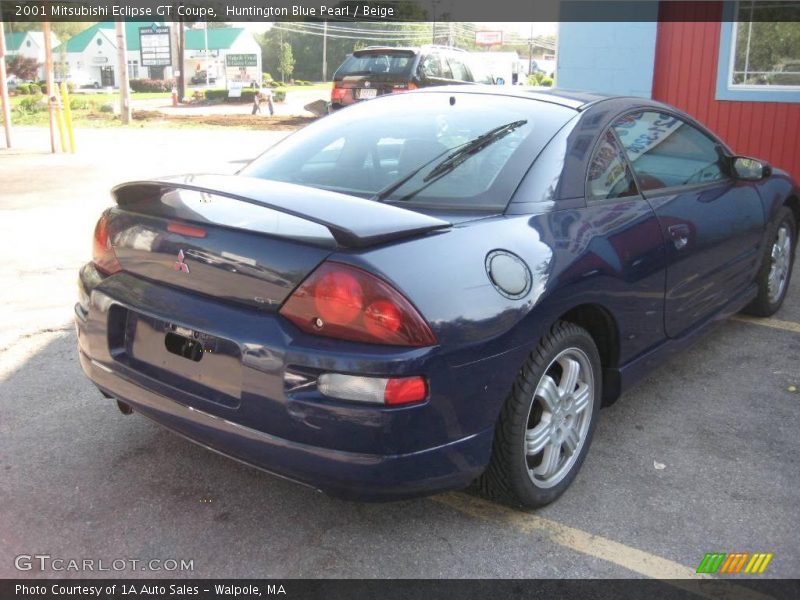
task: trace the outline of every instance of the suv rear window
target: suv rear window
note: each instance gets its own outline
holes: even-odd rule
[[[415,56],[409,53],[396,53],[388,51],[355,55],[348,57],[335,73],[335,77],[339,78],[352,75],[379,75],[384,74],[400,76],[410,76]]]

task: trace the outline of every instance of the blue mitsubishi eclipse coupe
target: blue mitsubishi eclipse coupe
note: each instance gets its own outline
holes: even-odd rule
[[[789,285],[800,217],[800,191],[788,175],[757,159],[738,156],[701,124],[671,107],[648,100],[554,91],[550,93],[458,86],[388,96],[342,110],[299,131],[267,151],[235,176],[193,175],[125,183],[112,190],[117,204],[103,213],[95,229],[93,260],[81,269],[76,317],[81,367],[106,397],[114,398],[125,414],[133,410],[214,451],[336,495],[365,500],[398,499],[464,487],[475,480],[484,493],[533,508],[555,500],[575,478],[589,447],[600,409],[710,324],[740,310],[766,317],[781,307]]]

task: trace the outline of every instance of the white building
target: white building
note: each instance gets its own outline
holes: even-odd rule
[[[61,60],[67,65],[66,77],[78,86],[114,87],[118,85],[115,23],[111,22],[101,22],[93,25],[70,39],[54,50],[54,59],[57,63]],[[256,55],[259,77],[261,72],[261,48],[250,32],[242,28],[212,28],[207,33],[201,29],[186,29],[185,34],[184,69],[187,83],[195,73],[206,69],[217,78],[224,78],[226,58],[229,54],[240,54]],[[174,77],[173,66],[142,66],[140,39],[140,28],[152,28],[154,23],[140,22],[126,22],[127,67],[130,79],[170,79]],[[172,62],[176,65],[177,59],[173,50]],[[168,24],[171,29],[176,24]]]
[[[502,78],[504,85],[511,85],[515,83],[526,83],[527,71],[527,65],[525,61],[521,60],[517,52],[471,52],[470,54],[473,60],[479,61],[483,64],[485,71],[492,75],[495,79]]]
[[[31,31],[27,32],[15,32],[5,33],[5,38],[6,52],[8,56],[20,55],[29,58],[35,59],[40,65],[37,76],[39,80],[44,79],[45,45],[44,33],[37,31]],[[51,32],[51,44],[54,49],[59,43],[57,36]]]
[[[250,31],[243,28],[211,28],[187,30],[185,34],[185,49],[184,60],[187,83],[193,75],[205,71],[220,84],[224,81],[227,85],[232,80],[256,80],[260,82],[262,70],[261,48]],[[249,67],[230,66],[226,67],[227,62],[248,63]],[[227,61],[228,55],[235,55],[238,60]],[[245,61],[245,56],[250,58]]]

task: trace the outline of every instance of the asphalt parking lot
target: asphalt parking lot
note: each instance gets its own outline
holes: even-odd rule
[[[108,187],[125,179],[189,171],[231,172],[286,133],[223,130],[100,130],[79,132],[79,155],[48,155],[45,129],[18,130],[19,150],[0,153],[0,577],[63,577],[94,576],[484,578],[581,577],[691,577],[706,552],[770,552],[775,555],[763,577],[796,577],[800,571],[800,492],[800,391],[800,274],[796,273],[784,308],[770,320],[730,319],[602,412],[590,453],[574,484],[558,502],[535,513],[518,512],[460,491],[427,499],[386,504],[361,504],[333,499],[210,453],[140,417],[121,415],[112,401],[104,400],[80,371],[71,319],[77,267],[89,258],[92,227],[101,208],[109,204]],[[193,560],[192,572],[122,570],[95,574],[15,569],[15,556],[36,553],[65,558]]]

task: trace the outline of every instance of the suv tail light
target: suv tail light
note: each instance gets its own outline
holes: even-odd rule
[[[331,94],[331,101],[335,101],[344,99],[347,94],[347,89],[339,87],[337,84],[334,84]]]
[[[121,270],[121,266],[114,252],[108,233],[108,219],[105,212],[100,218],[97,223],[94,231],[92,260],[96,268],[106,275],[110,275]]]
[[[335,262],[325,262],[312,273],[293,293],[280,309],[279,313],[307,333],[345,340],[379,344],[417,347],[435,345],[437,341],[429,326],[415,308],[397,291],[381,279],[361,269]]]

